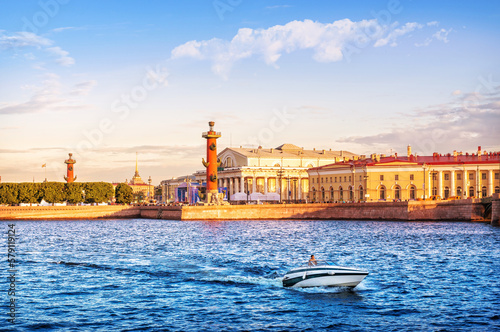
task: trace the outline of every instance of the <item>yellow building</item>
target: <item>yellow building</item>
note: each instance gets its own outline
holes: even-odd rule
[[[226,148],[217,155],[222,164],[218,172],[218,186],[227,188],[230,200],[245,200],[247,195],[252,200],[277,200],[306,201],[309,191],[309,177],[307,172],[308,168],[326,165],[348,159],[357,158],[357,155],[347,151],[337,151],[318,149],[307,150],[292,144],[283,144],[276,148]],[[204,182],[206,171],[199,171],[194,174],[198,182]]]
[[[479,146],[476,154],[465,154],[455,152],[451,154],[443,155],[435,153],[431,156],[417,156],[412,154],[409,146],[407,156],[401,157],[395,155],[387,157],[383,155],[373,155],[369,158],[362,158],[309,169],[310,188],[309,197],[313,202],[372,201],[411,200],[420,199],[463,199],[472,197],[481,198],[490,196],[494,193],[500,193],[500,152],[488,153],[482,152]]]
[[[136,166],[134,175],[130,181],[129,183],[126,179],[124,183],[127,183],[132,189],[134,194],[142,193],[144,197],[144,200],[148,200],[148,194],[151,199],[154,197],[154,186],[151,185],[151,178],[149,179],[149,183],[145,183],[140,176],[138,170],[138,161],[136,156]],[[115,188],[119,184],[117,183],[113,183],[113,187]]]

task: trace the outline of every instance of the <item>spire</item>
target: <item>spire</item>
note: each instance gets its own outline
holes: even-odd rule
[[[134,176],[132,177],[131,184],[142,184],[144,183],[141,178],[138,171],[138,152],[136,152],[136,167]]]
[[[138,172],[138,152],[136,152],[136,168],[135,171],[137,175]]]

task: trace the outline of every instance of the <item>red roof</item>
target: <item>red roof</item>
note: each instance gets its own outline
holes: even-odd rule
[[[395,162],[422,165],[448,165],[465,164],[463,165],[472,164],[489,164],[500,163],[500,152],[495,152],[493,153],[483,154],[479,156],[476,154],[469,154],[453,156],[452,154],[440,155],[442,154],[435,153],[431,156],[415,156],[413,155],[401,157],[399,156],[381,157],[379,161],[369,158],[345,161],[319,167],[311,168],[313,170],[321,169],[334,165],[338,167],[344,166],[348,167],[357,166],[384,166],[384,164],[391,164]]]

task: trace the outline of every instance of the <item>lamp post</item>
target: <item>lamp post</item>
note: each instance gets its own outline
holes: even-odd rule
[[[148,204],[151,203],[151,183],[152,181],[151,176],[149,176],[148,183],[149,184],[148,189]]]
[[[279,201],[281,204],[282,198],[282,179],[284,172],[282,168],[282,165],[280,165],[280,169],[277,172],[278,177],[279,181],[279,193],[280,197]]]

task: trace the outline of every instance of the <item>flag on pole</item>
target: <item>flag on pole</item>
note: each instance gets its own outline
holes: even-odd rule
[[[46,167],[46,164],[44,164],[43,163],[42,168]]]

